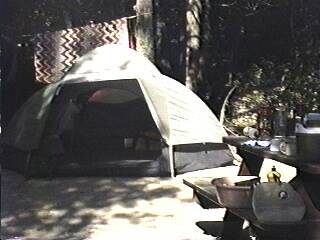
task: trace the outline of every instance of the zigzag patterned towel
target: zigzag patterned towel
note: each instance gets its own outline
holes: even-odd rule
[[[80,27],[67,29],[55,32],[49,32],[38,34],[34,37],[33,41],[35,47],[34,60],[36,75],[36,81],[43,83],[51,83],[58,80],[69,70],[72,65],[78,58],[94,48],[107,44],[121,44],[129,46],[129,41],[127,25],[127,18],[120,18],[122,19],[115,20],[108,23],[92,23],[88,25]]]

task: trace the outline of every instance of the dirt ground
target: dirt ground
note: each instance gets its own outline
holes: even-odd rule
[[[205,210],[192,200],[193,193],[191,189],[182,183],[183,178],[189,176],[213,176],[217,177],[235,175],[238,168],[233,166],[200,171],[182,175],[172,179],[146,178],[56,178],[52,180],[44,179],[37,179],[27,180],[22,176],[7,170],[2,170],[1,191],[1,239],[17,238],[58,240],[62,239],[75,240],[85,239],[90,240],[120,239],[141,240],[147,239],[186,240],[199,240],[216,239],[204,233],[195,223],[201,221],[221,221],[224,213],[224,209],[215,209]]]

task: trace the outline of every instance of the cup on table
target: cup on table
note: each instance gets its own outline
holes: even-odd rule
[[[271,139],[270,144],[270,151],[280,151],[280,145],[282,138],[280,137],[275,137]]]
[[[282,140],[281,141],[279,147],[280,152],[283,154],[288,155],[286,156],[291,156],[296,154],[296,142],[295,137],[289,137]]]

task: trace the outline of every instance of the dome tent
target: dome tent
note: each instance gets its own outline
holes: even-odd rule
[[[232,155],[228,148],[222,143],[222,137],[226,136],[226,132],[215,116],[202,100],[190,90],[177,81],[161,74],[153,64],[142,55],[134,50],[114,45],[109,45],[95,49],[79,59],[70,70],[60,81],[43,88],[34,94],[21,108],[16,114],[3,133],[2,142],[6,145],[33,155],[45,162],[49,153],[58,149],[57,144],[47,140],[56,135],[60,139],[64,132],[72,131],[72,136],[61,140],[60,145],[69,152],[76,161],[88,151],[88,161],[95,165],[100,165],[91,157],[96,151],[103,160],[98,162],[108,163],[108,168],[113,169],[113,164],[118,167],[121,162],[123,169],[130,165],[124,175],[136,167],[141,170],[142,175],[173,175],[196,170],[221,166],[232,162]],[[37,160],[31,158],[32,166],[37,165]],[[150,142],[154,144],[153,149],[147,146]],[[74,155],[77,150],[80,154]]]

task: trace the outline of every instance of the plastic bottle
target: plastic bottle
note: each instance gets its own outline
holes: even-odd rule
[[[277,171],[275,166],[274,165],[271,169],[271,170],[267,175],[268,182],[279,182],[279,183],[281,182],[280,177],[281,179],[281,174]]]
[[[287,128],[287,120],[288,114],[283,107],[279,107],[274,110],[273,117],[272,125],[273,131],[273,136],[286,136]]]
[[[245,127],[243,130],[243,135],[248,137],[252,139],[254,139],[258,138],[259,134],[259,133],[258,129],[250,127]]]

